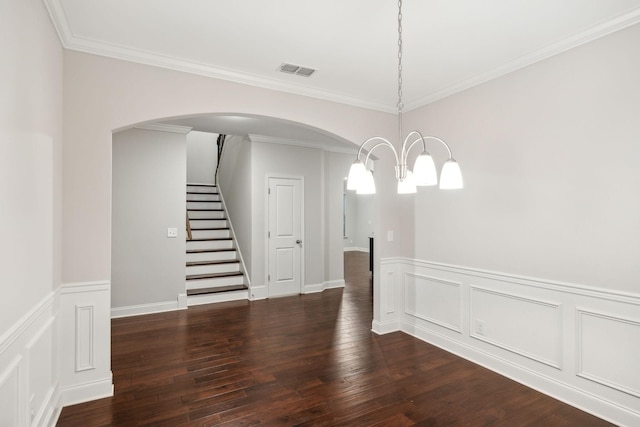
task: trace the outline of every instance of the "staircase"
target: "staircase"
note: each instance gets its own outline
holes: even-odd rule
[[[186,248],[186,284],[187,302],[188,306],[225,301],[248,299],[248,291],[233,237],[226,219],[226,213],[224,209],[216,185],[187,184],[187,219],[191,232],[191,238],[187,237]]]

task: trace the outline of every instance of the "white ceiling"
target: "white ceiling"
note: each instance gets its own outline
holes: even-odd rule
[[[397,1],[390,0],[44,0],[64,46],[71,49],[143,63],[390,112],[397,110]],[[405,0],[403,7],[404,71],[404,110],[409,110],[473,86],[623,28],[640,22],[640,0]],[[280,73],[279,66],[285,62],[317,69],[310,78]]]

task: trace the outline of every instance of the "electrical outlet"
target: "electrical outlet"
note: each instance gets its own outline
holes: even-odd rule
[[[486,333],[486,326],[484,321],[479,319],[477,319],[476,322],[476,334],[484,336]]]
[[[167,237],[170,238],[176,238],[178,234],[177,228],[168,228],[167,231]]]

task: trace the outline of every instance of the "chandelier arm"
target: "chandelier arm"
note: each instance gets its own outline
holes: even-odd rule
[[[413,146],[417,143],[421,141],[423,147],[423,151],[426,151],[426,146],[425,137],[418,131],[414,130],[409,133],[404,140],[402,147],[402,155],[405,160],[405,164],[408,157],[408,155]],[[410,137],[417,134],[418,139],[414,140],[411,144],[407,145]]]
[[[423,139],[433,139],[437,141],[438,141],[444,145],[448,152],[450,160],[452,158],[453,158],[451,149],[449,145],[443,140],[437,137],[433,136],[424,136]]]
[[[357,159],[360,159],[361,155],[364,150],[364,148],[369,142],[377,140],[380,141],[367,150],[367,154],[365,162],[365,165],[374,149],[382,145],[386,146],[391,149],[394,155],[396,160],[396,164],[400,164],[398,154],[395,148],[391,142],[384,138],[379,136],[375,136],[368,139],[362,143],[358,151],[357,155]]]

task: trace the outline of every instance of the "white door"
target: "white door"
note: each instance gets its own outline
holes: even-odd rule
[[[301,294],[302,253],[303,237],[302,232],[303,226],[302,179],[288,178],[269,178],[268,185],[268,296],[272,297],[297,294]]]

